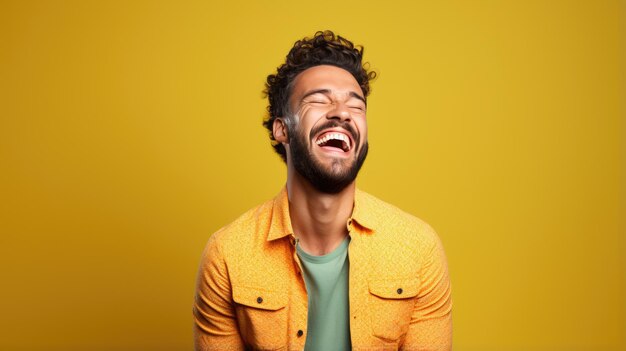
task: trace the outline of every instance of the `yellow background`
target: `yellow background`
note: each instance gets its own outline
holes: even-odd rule
[[[626,8],[624,1],[335,1],[331,2],[257,1],[243,2],[203,1],[0,1],[0,350],[191,350],[191,311],[196,271],[201,251],[210,234],[252,206],[275,195],[285,181],[285,168],[271,149],[261,122],[267,102],[260,96],[265,77],[279,65],[295,40],[321,29],[331,29],[366,47],[366,58],[379,73],[369,100],[370,154],[358,181],[361,188],[429,222],[440,234],[448,255],[453,285],[455,350],[626,350],[625,180]]]

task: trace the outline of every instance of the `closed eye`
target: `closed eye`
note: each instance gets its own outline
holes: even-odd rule
[[[349,106],[350,109],[357,111],[365,111],[365,107],[363,106]]]
[[[313,95],[308,97],[305,101],[307,103],[311,104],[322,105],[331,103],[330,99],[329,99],[325,96],[322,94],[315,94]]]

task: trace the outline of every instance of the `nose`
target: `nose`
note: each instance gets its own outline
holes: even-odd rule
[[[350,121],[351,119],[351,114],[349,109],[346,105],[346,104],[341,102],[337,102],[333,104],[333,109],[328,112],[326,117],[328,118],[326,119],[338,119],[342,121]]]

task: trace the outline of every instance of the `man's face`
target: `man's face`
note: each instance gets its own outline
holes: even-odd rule
[[[289,102],[292,113],[291,117],[294,123],[289,124],[289,143],[287,147],[294,169],[305,178],[318,190],[325,193],[337,193],[353,182],[366,157],[368,149],[367,137],[366,106],[362,90],[354,77],[345,70],[334,66],[323,65],[310,68],[299,74],[295,79]]]

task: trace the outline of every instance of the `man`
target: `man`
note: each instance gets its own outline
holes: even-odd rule
[[[203,255],[199,272],[194,310],[195,324],[195,346],[197,350],[397,350],[451,350],[451,308],[450,287],[445,256],[439,238],[428,225],[416,218],[355,188],[355,178],[367,155],[366,98],[369,92],[369,81],[376,76],[362,64],[363,49],[327,30],[296,42],[276,74],[268,76],[266,90],[269,100],[269,116],[264,122],[274,146],[287,165],[287,186],[273,199],[251,210],[211,236]]]

